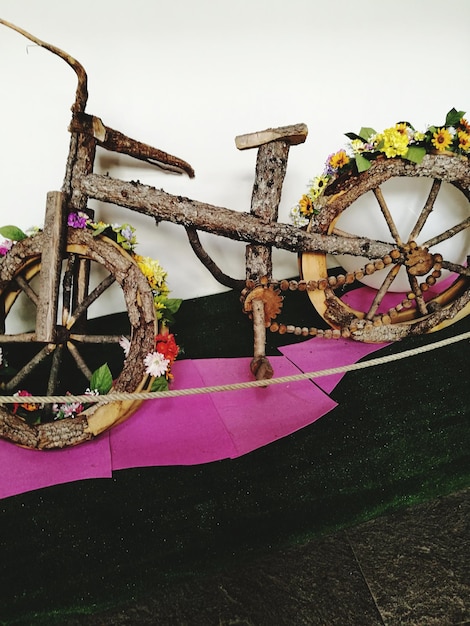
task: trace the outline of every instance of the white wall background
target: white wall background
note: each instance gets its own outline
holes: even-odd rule
[[[99,116],[109,126],[191,162],[196,171],[196,179],[172,176],[125,158],[101,152],[97,170],[127,179],[137,179],[168,191],[241,211],[249,211],[256,152],[238,152],[233,141],[238,134],[305,121],[310,130],[307,142],[291,149],[280,218],[284,222],[311,177],[321,172],[326,156],[344,145],[344,132],[357,130],[364,125],[381,130],[404,118],[421,130],[429,123],[442,123],[450,107],[470,111],[470,84],[467,70],[470,46],[465,27],[470,17],[469,0],[337,0],[333,3],[308,0],[134,0],[130,2],[111,0],[0,0],[0,16],[70,53],[83,64],[90,78],[88,112]],[[61,187],[68,146],[67,127],[75,90],[75,75],[64,62],[0,25],[0,174],[2,182],[0,198],[0,224],[13,223],[23,228],[41,224],[46,192]],[[193,256],[181,227],[164,224],[155,229],[153,220],[113,207],[96,205],[101,219],[113,222],[130,222],[138,228],[139,253],[157,257],[169,272],[173,296],[189,298],[223,290]],[[244,245],[207,235],[201,238],[225,272],[241,278],[244,274]],[[296,274],[296,257],[288,253],[275,253],[276,278]]]

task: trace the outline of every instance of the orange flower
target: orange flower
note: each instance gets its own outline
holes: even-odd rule
[[[461,118],[459,122],[459,126],[467,133],[470,134],[470,124],[465,118]]]
[[[12,413],[15,414],[18,410],[21,407],[28,412],[32,412],[40,409],[41,407],[40,405],[31,403],[14,403]],[[31,396],[32,394],[25,390],[19,390],[15,395],[23,397]]]
[[[314,208],[312,200],[310,196],[306,194],[304,194],[299,201],[299,209],[301,214],[305,216],[308,216],[313,214],[314,210]]]
[[[349,158],[345,151],[346,150],[341,150],[331,156],[328,165],[335,170],[340,169],[349,163]]]

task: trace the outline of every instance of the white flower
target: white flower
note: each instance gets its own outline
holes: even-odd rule
[[[131,343],[129,339],[125,336],[121,336],[119,340],[119,344],[123,350],[125,355],[125,357],[127,357],[129,353]]]
[[[156,378],[161,376],[165,374],[168,368],[170,361],[164,358],[164,355],[159,352],[155,351],[148,354],[147,355],[144,360],[144,364],[146,367],[146,373]]]
[[[0,349],[0,365],[2,365],[3,361],[3,352],[1,347]]]

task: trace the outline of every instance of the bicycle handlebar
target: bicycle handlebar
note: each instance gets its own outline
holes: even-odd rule
[[[78,81],[74,103],[72,107],[73,114],[70,132],[81,132],[93,136],[97,144],[109,150],[125,154],[154,165],[177,172],[183,171],[187,173],[190,178],[194,178],[194,170],[186,161],[143,143],[134,140],[117,131],[105,126],[99,118],[84,114],[88,97],[87,82],[87,75],[83,66],[74,58],[67,53],[53,45],[43,41],[21,28],[5,20],[0,18],[0,23],[17,32],[34,43],[56,55],[63,60],[75,71]]]
[[[87,83],[87,75],[85,70],[81,64],[74,58],[64,51],[48,43],[43,41],[19,27],[7,21],[0,18],[0,23],[9,28],[17,32],[37,45],[44,48],[56,55],[63,60],[73,69],[77,76],[78,82],[76,92],[75,101],[72,107],[72,111],[77,112],[84,112],[88,98]]]

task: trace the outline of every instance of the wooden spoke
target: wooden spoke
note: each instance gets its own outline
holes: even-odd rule
[[[336,227],[335,226],[332,230],[332,234],[350,239],[361,239],[361,237],[343,230]]]
[[[384,297],[387,293],[393,282],[398,274],[400,270],[401,266],[397,264],[393,266],[387,275],[381,286],[377,292],[371,305],[365,317],[369,320],[372,320],[378,309]]]
[[[34,305],[38,305],[39,298],[37,294],[30,285],[21,275],[16,277],[16,282],[21,289],[33,303]]]
[[[52,395],[57,392],[58,386],[59,374],[62,361],[63,347],[62,345],[58,345],[52,356],[52,363],[48,381],[47,390],[47,395]]]
[[[74,279],[75,283],[73,298],[72,309],[75,312],[77,308],[85,299],[89,295],[90,272],[90,266],[91,264],[89,259],[79,257]],[[75,325],[76,330],[78,331],[80,326],[80,332],[85,332],[87,323],[87,312],[85,311],[80,314],[79,318]]]
[[[5,384],[5,390],[10,391],[17,389],[21,382],[41,363],[56,349],[55,344],[46,344],[31,360],[22,367],[12,379]]]
[[[87,310],[115,281],[117,279],[111,274],[109,274],[83,301],[77,306],[72,315],[68,320],[66,327],[70,329],[75,323]]]
[[[118,344],[122,336],[123,335],[90,335],[74,333],[70,333],[70,340],[80,343],[95,344]]]
[[[402,241],[390,212],[384,198],[380,187],[379,187],[372,190],[377,200],[390,232],[394,240],[398,245],[402,245]]]
[[[460,275],[470,277],[470,267],[467,267],[444,260],[441,263],[443,269],[445,269]]]
[[[28,332],[30,333],[8,334],[4,334],[0,335],[0,344],[17,343],[31,343],[36,340],[36,336],[34,332]]]
[[[425,224],[429,216],[432,211],[438,194],[441,186],[442,181],[435,179],[433,182],[431,189],[425,204],[415,225],[409,236],[409,241],[414,241],[418,236]]]
[[[428,312],[427,306],[422,295],[422,292],[419,286],[418,280],[415,276],[408,274],[408,278],[410,283],[411,290],[415,297],[415,299],[418,309],[422,315],[426,315]]]
[[[443,232],[443,233],[428,240],[422,244],[422,247],[430,248],[446,240],[451,238],[460,232],[470,227],[470,216],[455,226]]]
[[[68,349],[79,369],[83,374],[88,381],[90,380],[92,375],[92,371],[88,367],[76,347],[70,340],[67,344]]]
[[[66,325],[70,315],[73,284],[76,256],[75,254],[68,255],[66,267],[63,278],[62,285],[63,290],[62,319],[62,326]]]

